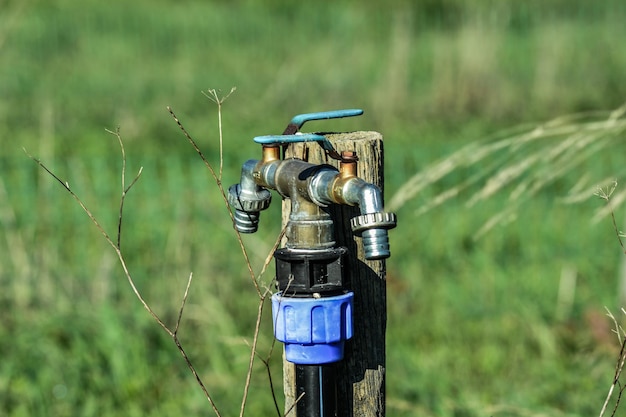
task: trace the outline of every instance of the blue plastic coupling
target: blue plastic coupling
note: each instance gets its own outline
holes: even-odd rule
[[[336,362],[342,360],[344,355],[344,342],[352,337],[353,333],[352,314],[354,293],[350,292],[341,295],[317,298],[283,297],[281,292],[272,295],[272,307],[275,338],[285,344],[285,356],[288,361],[296,364],[309,365],[315,365]]]

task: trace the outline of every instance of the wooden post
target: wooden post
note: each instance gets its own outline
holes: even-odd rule
[[[364,259],[361,238],[353,236],[350,225],[350,219],[360,214],[358,207],[338,206],[331,206],[329,210],[334,222],[335,238],[338,246],[346,246],[349,250],[347,268],[346,287],[354,293],[354,337],[346,342],[344,360],[336,364],[337,373],[338,397],[338,417],[385,417],[385,387],[386,353],[385,348],[386,312],[385,261],[368,261]],[[383,189],[383,146],[382,135],[377,132],[352,132],[326,135],[338,152],[347,151],[356,151],[359,160],[357,170],[359,177]],[[338,167],[338,161],[328,158],[318,144],[297,143],[289,146],[285,157],[295,157],[316,164],[328,164]],[[295,399],[295,366],[284,360],[284,373],[285,411],[292,409],[291,414],[295,413],[294,403]],[[283,201],[283,222],[287,221],[290,210],[289,201]]]

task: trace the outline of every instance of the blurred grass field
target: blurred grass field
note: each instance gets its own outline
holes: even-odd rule
[[[331,1],[300,3],[285,1],[136,1],[0,0],[0,395],[0,414],[10,416],[149,416],[210,414],[210,408],[175,348],[134,298],[114,255],[76,203],[22,151],[24,147],[70,184],[111,234],[116,231],[121,161],[116,139],[104,131],[119,126],[126,146],[129,176],[143,166],[142,177],[127,197],[122,247],[134,277],[150,305],[170,323],[174,323],[188,275],[195,274],[180,336],[224,416],[238,414],[258,303],[220,197],[209,174],[165,109],[171,106],[211,161],[218,164],[217,107],[200,93],[210,88],[238,91],[224,103],[224,184],[237,183],[242,162],[259,156],[251,137],[280,132],[295,113],[357,107],[366,110],[361,118],[307,124],[308,130],[378,130],[385,136],[386,196],[391,198],[411,176],[473,141],[488,140],[497,132],[523,124],[531,127],[565,114],[600,111],[599,119],[626,102],[626,4],[619,1],[498,1],[428,0],[419,2]],[[388,326],[387,413],[391,416],[596,416],[612,381],[619,346],[603,307],[619,312],[618,277],[622,254],[609,218],[595,223],[591,219],[603,203],[591,195],[572,205],[563,201],[583,178],[588,186],[608,177],[624,183],[623,134],[616,134],[606,148],[537,192],[516,213],[516,218],[475,238],[482,225],[511,204],[504,191],[468,209],[471,190],[420,216],[416,212],[439,194],[485,168],[480,164],[454,172],[397,208],[401,226],[391,232],[392,256],[388,263]],[[255,269],[259,270],[279,231],[279,204],[264,213],[259,234],[245,237]],[[266,370],[257,362],[246,415],[274,414]],[[265,354],[271,345],[271,323],[265,320],[258,350]],[[281,355],[274,354],[271,370],[280,395]],[[572,300],[562,292],[567,284],[574,288]],[[547,150],[559,142],[547,140],[540,143]],[[623,208],[616,208],[618,222],[624,217]]]

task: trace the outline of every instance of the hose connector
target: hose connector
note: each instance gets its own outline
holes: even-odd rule
[[[396,227],[397,219],[395,213],[381,212],[375,213],[365,214],[352,218],[350,222],[353,233],[358,236],[362,237],[363,246],[365,258],[369,260],[376,260],[390,258],[390,248],[387,230]]]
[[[253,171],[259,161],[254,160],[250,160],[243,164],[242,170],[241,183],[230,186],[228,192],[228,202],[234,210],[234,227],[241,233],[255,233],[258,229],[258,225],[261,211],[269,207],[271,200],[271,191],[257,185],[253,178]]]

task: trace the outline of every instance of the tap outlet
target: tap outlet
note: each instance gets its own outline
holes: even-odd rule
[[[355,176],[356,168],[356,155],[350,155],[352,159],[342,163],[339,173],[331,171],[321,171],[310,183],[310,194],[315,202],[320,205],[325,205],[333,203],[354,206],[358,206],[361,214],[351,220],[352,233],[363,238],[364,255],[367,260],[378,260],[390,257],[390,249],[388,235],[388,230],[394,228],[397,223],[396,214],[384,212],[382,193],[379,187]]]
[[[378,212],[376,213],[364,214],[351,219],[351,226],[354,234],[362,237],[363,248],[366,260],[374,260],[385,259],[390,257],[390,248],[387,230],[396,227],[397,221],[395,213]]]
[[[255,160],[250,160],[243,164],[242,170],[241,183],[230,186],[228,192],[228,202],[234,210],[234,218],[235,228],[242,233],[253,233],[257,231],[261,211],[269,207],[271,200],[271,195],[270,191],[261,187],[254,182],[252,173],[259,162]]]

